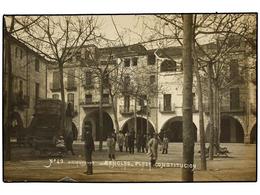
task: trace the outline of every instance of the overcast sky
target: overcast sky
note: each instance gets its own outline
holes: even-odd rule
[[[151,27],[153,27],[155,23],[156,19],[153,15],[114,15],[112,16],[115,23],[116,24],[114,25],[112,21],[111,15],[108,15],[104,16],[99,16],[99,20],[102,21],[102,28],[103,32],[108,38],[113,39],[117,39],[118,37],[118,33],[116,32],[115,25],[116,25],[117,28],[119,32],[120,36],[122,36],[124,44],[129,45],[127,44],[132,44],[140,42],[147,40],[147,36],[151,36],[151,32],[143,25],[143,21],[145,21],[145,23]],[[148,48],[152,48],[157,47],[158,42],[154,42],[144,45]],[[173,42],[178,43],[175,41],[171,42],[170,43],[168,39],[167,44],[163,43],[164,46],[172,46]],[[141,40],[140,36],[141,34],[141,37],[145,40]]]
[[[125,28],[133,29],[137,22],[138,21],[137,16],[133,15],[114,15],[112,16],[117,27],[119,32],[123,32]],[[113,39],[117,38],[117,34],[113,24],[112,21],[110,14],[109,16],[100,16],[100,20],[104,21],[103,22],[103,27],[107,36]]]

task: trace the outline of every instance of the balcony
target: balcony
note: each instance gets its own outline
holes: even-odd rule
[[[244,102],[240,102],[239,106],[235,107],[232,108],[230,105],[231,104],[222,104],[220,108],[220,111],[223,112],[231,112],[235,113],[240,112],[244,112],[245,110],[245,106]]]
[[[130,115],[134,114],[134,105],[130,105],[129,107],[125,107],[124,105],[120,105],[119,110],[120,114],[123,115]]]
[[[53,92],[60,92],[61,91],[61,87],[59,82],[56,83],[56,82],[53,83],[52,81],[50,84],[50,90]]]
[[[241,113],[245,112],[245,104],[244,102],[240,102],[239,106],[237,107],[233,107],[233,108],[229,105],[231,104],[226,103],[222,103],[222,105],[220,107],[220,111],[223,113]],[[209,108],[208,103],[204,103],[204,112],[209,112]]]
[[[149,109],[147,107],[146,105],[140,106],[141,105],[137,106],[137,108],[136,113],[140,115],[148,115],[146,114],[150,115]],[[148,110],[148,114],[147,112],[147,108]]]
[[[125,107],[124,105],[120,105],[119,107],[119,111],[121,115],[133,115],[135,111],[134,105],[130,105],[129,107]],[[137,106],[136,109],[136,113],[139,115],[147,115],[147,108],[146,106],[140,107],[142,106]],[[150,115],[149,109],[148,111],[148,115]]]
[[[90,90],[94,89],[94,84],[93,83],[89,83],[89,84],[84,83],[83,86],[85,90]]]
[[[107,94],[107,97],[103,97],[103,103],[105,104],[109,104],[109,96]]]
[[[159,111],[162,113],[175,113],[175,104],[171,103],[173,104],[165,106],[163,104],[159,103]]]
[[[84,99],[83,98],[80,102],[80,105],[84,108],[98,108],[100,103],[99,101],[95,101]],[[113,106],[112,105],[109,100],[108,98],[108,100],[104,98],[103,101],[102,107],[104,108],[109,107]]]
[[[65,82],[65,87],[67,91],[76,91],[77,89],[76,82],[75,81],[73,82]]]
[[[29,108],[30,102],[30,97],[28,95],[24,95],[20,92],[21,93],[14,93],[12,99],[12,105],[16,107],[21,110],[26,109],[24,108]]]

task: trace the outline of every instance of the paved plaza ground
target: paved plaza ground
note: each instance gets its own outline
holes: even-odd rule
[[[108,160],[108,156],[106,150],[106,146],[104,146],[103,151],[97,151],[93,153],[94,167],[94,175],[84,175],[85,167],[83,143],[79,142],[74,144],[75,156],[68,154],[62,158],[36,157],[32,157],[32,153],[30,148],[17,148],[13,149],[12,157],[12,161],[5,162],[4,169],[4,180],[8,182],[15,181],[58,181],[65,177],[69,180],[74,180],[80,182],[168,182],[176,182],[181,181],[181,168],[178,167],[182,161],[182,143],[170,143],[168,155],[159,153],[158,162],[159,167],[151,169],[148,164],[149,160],[148,156],[143,153],[130,154],[125,152],[116,152],[116,161],[112,162]],[[194,171],[194,181],[256,181],[256,144],[243,144],[227,143],[220,146],[226,146],[230,152],[229,157],[220,157],[216,158],[212,161],[208,160],[207,163],[208,167],[207,171],[200,171],[199,143],[195,145],[195,163],[196,167]],[[98,148],[98,142],[95,142],[96,148]]]

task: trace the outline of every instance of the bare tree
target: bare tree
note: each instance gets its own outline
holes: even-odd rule
[[[91,16],[43,16],[37,24],[32,27],[25,27],[24,30],[17,34],[18,39],[37,52],[48,60],[56,64],[58,68],[60,76],[61,98],[63,106],[62,105],[61,125],[60,134],[64,134],[65,105],[64,86],[63,76],[64,74],[63,68],[65,63],[73,57],[77,55],[83,45],[96,40],[97,21],[95,17]],[[24,26],[20,19],[16,21],[21,25]],[[34,20],[34,17],[29,17],[29,20]]]
[[[210,114],[210,125],[213,129],[211,132],[212,138],[210,144],[210,159],[213,159],[213,145],[219,142],[220,123],[219,104],[218,97],[214,94],[220,94],[219,89],[219,82],[222,82],[226,80],[227,74],[229,74],[227,61],[224,63],[225,58],[230,60],[230,52],[234,49],[234,45],[230,44],[230,40],[235,36],[240,38],[236,41],[243,40],[247,40],[249,44],[254,48],[254,43],[253,39],[249,39],[248,33],[253,31],[252,26],[254,27],[254,18],[252,15],[240,14],[198,14],[193,16],[195,21],[194,30],[194,40],[193,53],[194,61],[199,65],[198,68],[199,72],[204,71],[209,81],[209,85],[213,86],[212,99],[208,101],[212,103]],[[175,15],[156,15],[156,17],[168,24],[168,30],[162,30],[162,23],[160,28],[153,28],[149,27],[156,35],[157,39],[165,37],[165,41],[173,38],[180,44],[182,44],[183,32],[181,16]],[[212,89],[208,85],[209,95]],[[207,40],[206,44],[201,40]],[[204,68],[209,66],[208,71]],[[197,82],[200,80],[197,76]],[[209,47],[213,45],[213,49]],[[201,63],[203,59],[205,63]],[[218,82],[215,82],[217,78]],[[199,107],[200,110],[203,107]],[[213,138],[215,133],[215,139]],[[202,142],[201,145],[205,145]],[[216,43],[212,44],[212,42]]]
[[[121,91],[121,87],[123,82],[123,78],[125,73],[125,69],[123,67],[123,61],[122,56],[117,52],[127,48],[125,47],[115,47],[113,42],[105,40],[108,47],[98,48],[93,52],[89,51],[88,59],[81,59],[81,64],[82,70],[85,69],[92,75],[91,77],[96,79],[99,83],[98,85],[99,95],[99,130],[100,134],[99,149],[102,150],[103,146],[104,129],[103,112],[104,112],[103,105],[103,96],[104,88],[108,90],[111,101],[112,108],[115,121],[116,131],[119,131],[119,126],[117,112],[117,98],[119,94],[120,96]],[[113,129],[109,130],[112,131]]]
[[[184,34],[183,41],[183,73],[184,77],[183,92],[183,164],[193,164],[194,158],[194,138],[193,134],[194,134],[192,127],[192,91],[193,74],[192,71],[193,71],[192,64],[192,33],[193,32],[192,27],[193,26],[192,21],[192,14],[186,15],[187,14],[183,15],[183,30]],[[185,166],[182,170],[182,180],[185,181],[193,181],[193,172],[192,167],[186,168]]]
[[[219,149],[220,129],[220,111],[221,89],[225,88],[237,82],[237,78],[230,78],[230,72],[229,67],[232,56],[234,51],[241,48],[237,46],[237,43],[245,41],[244,35],[248,33],[248,29],[243,27],[246,26],[240,21],[252,17],[249,15],[231,14],[225,15],[227,14],[214,16],[211,15],[199,18],[201,22],[200,23],[201,26],[197,28],[196,33],[201,35],[208,36],[211,43],[204,45],[201,44],[196,41],[196,52],[200,54],[198,60],[202,67],[208,67],[207,70],[202,68],[206,74],[208,79],[208,96],[210,119],[210,153],[209,155],[210,159],[213,159],[215,145]]]
[[[158,47],[163,48],[169,46],[176,46],[180,45],[183,46],[183,19],[182,15],[157,15],[152,19],[158,21],[153,25],[149,25],[150,21],[144,23],[144,26],[153,34],[146,39],[152,42],[159,42]],[[195,49],[195,37],[196,39],[195,33],[197,21],[196,22],[197,15],[194,15],[193,20],[194,20],[193,31],[192,51],[193,55],[192,55],[194,63],[194,71],[196,78],[197,93],[198,97],[200,125],[199,130],[200,130],[201,164],[201,169],[206,171],[206,162],[205,147],[204,122],[202,96],[202,91],[200,83],[200,75],[198,63],[198,59],[197,54]],[[163,53],[169,60],[173,61],[172,57],[161,49]],[[182,67],[182,64],[178,65]],[[181,82],[180,85],[184,85]]]

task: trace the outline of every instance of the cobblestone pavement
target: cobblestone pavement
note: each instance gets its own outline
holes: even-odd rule
[[[152,182],[156,181],[161,182],[166,182],[181,181],[182,144],[180,143],[170,143],[168,155],[159,153],[158,160],[158,167],[151,169],[149,166],[149,159],[147,155],[143,153],[130,154],[125,152],[116,152],[116,161],[108,161],[108,156],[106,152],[106,147],[104,146],[103,151],[97,151],[93,153],[94,167],[94,175],[88,175],[84,174],[85,169],[85,164],[83,147],[83,143],[78,142],[74,144],[75,156],[68,154],[63,157],[51,157],[43,156],[39,157],[33,156],[30,148],[15,148],[12,153],[13,161],[5,162],[4,169],[4,180],[8,182],[15,181],[57,181],[61,179],[69,181],[92,182]],[[221,146],[226,146],[230,152],[229,157],[218,157],[211,161],[207,160],[208,171],[201,171],[200,166],[199,145],[195,144],[195,151],[194,164],[196,167],[194,170],[194,181],[256,181],[256,144],[251,144],[247,145],[243,144],[233,144],[221,144]],[[98,141],[95,146],[98,148]]]

